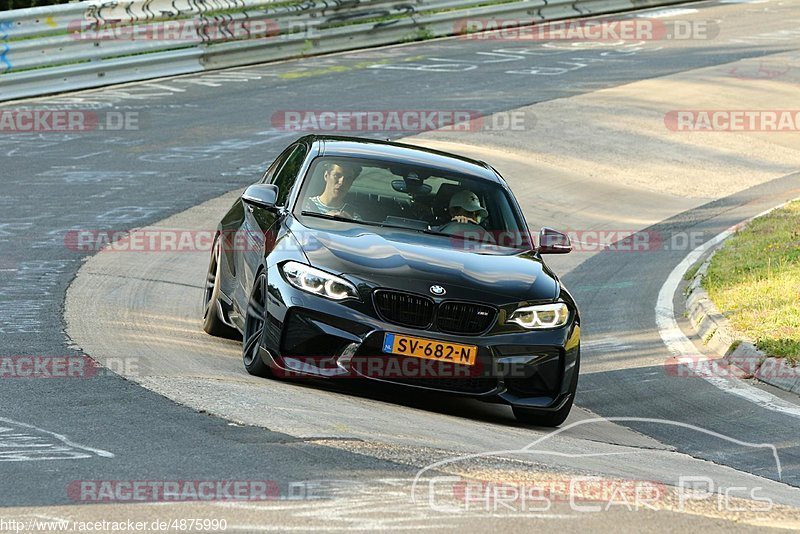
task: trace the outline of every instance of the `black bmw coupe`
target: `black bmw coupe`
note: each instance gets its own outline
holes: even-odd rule
[[[519,422],[555,427],[565,420],[574,402],[580,363],[580,319],[576,302],[543,260],[542,254],[570,252],[571,246],[566,235],[543,227],[536,246],[513,194],[499,173],[488,164],[460,156],[399,143],[345,137],[304,136],[279,154],[258,183],[247,188],[218,225],[204,291],[203,327],[210,335],[242,336],[244,366],[251,375],[281,377],[355,378],[381,381],[510,404]]]

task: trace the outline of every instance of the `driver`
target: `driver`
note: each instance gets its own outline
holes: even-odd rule
[[[361,166],[340,162],[335,163],[328,162],[323,163],[324,173],[325,189],[320,195],[308,198],[304,206],[304,210],[325,214],[360,219],[360,217],[350,209],[346,209],[345,199],[354,181],[361,171]]]

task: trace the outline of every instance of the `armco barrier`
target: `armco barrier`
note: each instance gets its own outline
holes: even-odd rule
[[[104,2],[93,1],[0,12],[0,101],[160,77],[389,44],[431,37],[449,36],[458,32],[459,22],[471,19],[490,19],[519,20],[523,24],[626,11],[634,9],[679,3],[685,0],[411,0],[306,0],[298,2],[276,2],[272,0],[137,0],[121,3],[112,0]]]

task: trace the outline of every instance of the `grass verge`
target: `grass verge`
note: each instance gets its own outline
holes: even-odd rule
[[[713,257],[703,283],[713,302],[730,321],[734,328],[756,342],[757,347],[771,356],[786,358],[796,365],[800,359],[800,200],[756,220],[727,240],[722,248]]]

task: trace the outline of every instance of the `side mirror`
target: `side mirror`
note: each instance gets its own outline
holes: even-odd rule
[[[563,254],[568,253],[573,249],[569,238],[567,235],[547,227],[543,227],[539,234],[539,245],[538,252],[541,254]]]
[[[279,190],[278,186],[271,184],[255,184],[248,187],[244,192],[242,196],[242,200],[247,203],[259,207],[267,209],[275,209]]]

